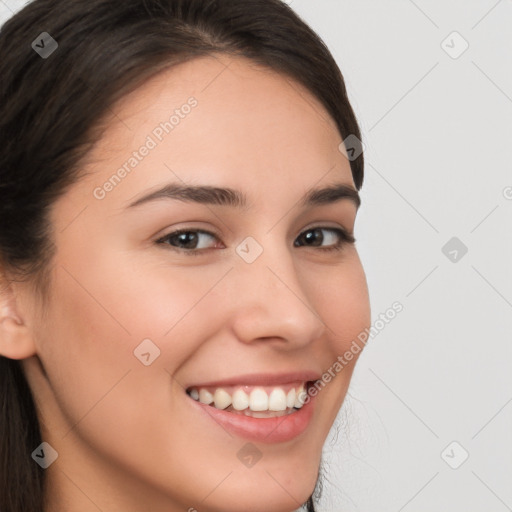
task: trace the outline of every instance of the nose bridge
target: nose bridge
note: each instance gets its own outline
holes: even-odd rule
[[[233,278],[235,282],[233,329],[240,340],[247,342],[261,338],[280,338],[296,346],[306,344],[320,336],[325,326],[319,315],[315,310],[294,265],[293,256],[284,244],[280,244],[268,237],[265,248],[249,237],[236,248],[239,258],[235,266]]]

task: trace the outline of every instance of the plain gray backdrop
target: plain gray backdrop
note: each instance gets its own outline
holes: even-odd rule
[[[404,310],[371,338],[359,360],[348,395],[324,448],[325,483],[319,512],[499,512],[512,511],[512,141],[512,0],[451,1],[294,0],[286,2],[323,38],[339,65],[362,129],[367,171],[354,235],[369,283],[373,323],[397,300]],[[0,0],[0,24],[26,3],[13,0]]]

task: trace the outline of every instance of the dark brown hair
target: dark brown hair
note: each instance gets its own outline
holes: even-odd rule
[[[303,85],[321,102],[335,122],[343,139],[350,135],[361,139],[357,121],[348,99],[342,74],[322,40],[283,2],[276,0],[34,0],[6,22],[0,32],[0,271],[11,279],[27,279],[43,303],[49,284],[49,272],[55,249],[48,214],[53,202],[83,175],[80,170],[90,149],[101,136],[114,103],[161,71],[197,57],[220,54],[246,57]],[[19,362],[0,356],[0,511],[5,512],[43,512],[45,508],[45,472],[33,461],[31,454],[42,441],[34,400]],[[58,48],[45,59],[32,46],[44,31],[58,43]],[[359,190],[363,182],[363,155],[350,162],[355,185]],[[314,493],[304,505],[309,512],[314,512],[313,498],[318,496],[320,477]]]

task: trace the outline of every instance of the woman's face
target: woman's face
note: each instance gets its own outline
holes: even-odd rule
[[[59,458],[48,469],[52,510],[91,511],[275,511],[294,510],[310,496],[316,482],[322,447],[346,394],[357,355],[339,372],[334,365],[371,321],[365,276],[355,246],[336,230],[353,231],[358,206],[348,193],[308,195],[314,190],[342,185],[355,191],[349,162],[339,148],[341,139],[335,125],[319,101],[298,84],[244,59],[222,57],[197,59],[163,72],[114,106],[106,133],[91,153],[84,176],[54,204],[51,215],[57,249],[51,276],[51,291],[44,320],[31,320],[35,356],[22,362],[40,410],[44,439],[58,452]],[[330,369],[334,375],[302,409],[273,419],[249,417],[236,411],[219,413],[217,408],[236,398],[237,410],[244,409],[244,391],[253,409],[264,409],[267,394],[274,407],[280,409],[300,382],[318,379]],[[212,187],[233,190],[246,200],[235,200],[234,192],[182,191],[170,187]],[[214,405],[201,404],[186,392],[194,388],[206,402],[212,393]],[[169,187],[149,200],[143,198],[163,187]]]

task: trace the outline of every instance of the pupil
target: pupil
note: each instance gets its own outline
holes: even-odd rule
[[[193,248],[193,247],[197,241],[197,235],[196,233],[186,232],[188,233],[183,233],[179,235],[179,238],[182,243],[188,248]],[[188,241],[187,243],[187,239],[188,237]]]
[[[321,244],[323,236],[322,236],[320,229],[314,229],[306,234],[306,240],[309,241],[316,242],[320,242]]]

